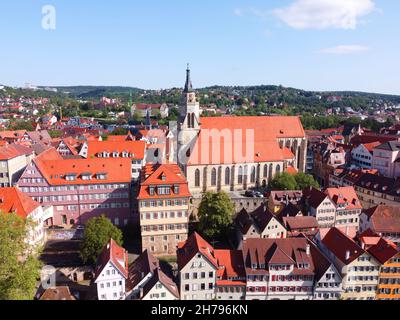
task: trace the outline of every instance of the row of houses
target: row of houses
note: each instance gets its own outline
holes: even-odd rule
[[[323,233],[319,232],[313,239],[302,235],[293,238],[279,239],[254,238],[244,240],[237,250],[225,249],[215,249],[197,233],[192,234],[188,239],[177,246],[177,268],[175,276],[164,269],[159,261],[147,250],[129,266],[125,250],[111,240],[105,247],[99,258],[96,271],[95,283],[99,300],[136,300],[140,299],[177,300],[336,300],[388,300],[400,298],[400,255],[397,247],[369,229],[352,239],[337,228],[332,228]]]

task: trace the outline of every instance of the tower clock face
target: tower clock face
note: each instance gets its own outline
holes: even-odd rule
[[[188,100],[189,98],[189,102],[191,103],[195,101],[195,97],[194,94],[190,94]]]

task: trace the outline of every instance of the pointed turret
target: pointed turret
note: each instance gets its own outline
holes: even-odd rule
[[[193,86],[191,81],[190,70],[189,64],[187,65],[186,76],[186,81],[184,91],[184,93],[188,93],[193,92]]]

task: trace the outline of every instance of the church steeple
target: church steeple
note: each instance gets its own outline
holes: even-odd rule
[[[193,92],[193,88],[191,80],[190,71],[190,67],[188,62],[187,66],[186,75],[186,81],[184,91],[184,93],[188,93]]]

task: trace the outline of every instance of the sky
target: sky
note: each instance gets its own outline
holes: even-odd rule
[[[308,90],[352,90],[396,94],[400,94],[400,18],[400,1],[394,0],[170,0],[112,0],[0,0],[0,84],[16,86],[27,84],[54,86],[81,85],[113,85],[130,86],[148,89],[163,89],[184,86],[186,64],[190,63],[194,87],[203,87],[213,85],[252,85],[271,84],[287,86]]]

